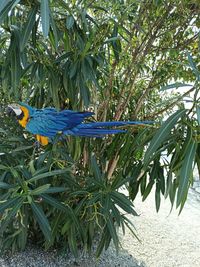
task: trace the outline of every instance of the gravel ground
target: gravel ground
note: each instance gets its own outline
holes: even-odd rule
[[[155,208],[154,197],[153,193],[144,203],[138,198],[135,203],[135,205],[140,215],[139,217],[134,218],[134,223],[142,243],[139,243],[134,240],[127,231],[126,235],[122,239],[123,247],[141,263],[147,267],[200,267],[200,195],[191,190],[189,193],[188,199],[181,214],[178,217],[178,211],[174,209],[170,214],[171,205],[170,205],[169,201],[163,200],[159,213],[156,213]]]
[[[191,190],[186,204],[180,216],[178,216],[178,212],[174,210],[169,215],[170,209],[170,203],[163,200],[159,214],[155,210],[154,195],[152,194],[144,203],[139,196],[136,200],[135,205],[136,209],[140,216],[131,218],[137,230],[137,233],[141,241],[141,244],[133,237],[128,230],[125,236],[120,235],[123,248],[117,256],[112,245],[101,257],[98,261],[94,258],[82,253],[77,260],[71,255],[58,255],[56,251],[44,252],[34,247],[28,247],[24,252],[18,253],[12,256],[8,255],[0,259],[0,267],[76,267],[145,267],[200,267],[200,195]]]

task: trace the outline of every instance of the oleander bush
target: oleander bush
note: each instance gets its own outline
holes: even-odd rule
[[[156,211],[160,208],[162,195],[182,210],[187,197],[188,190],[193,181],[193,169],[195,165],[200,172],[200,117],[199,86],[200,74],[198,58],[199,54],[199,37],[198,33],[200,4],[183,0],[167,1],[108,1],[26,0],[2,0],[0,4],[0,97],[1,101],[0,120],[0,237],[1,251],[10,250],[23,250],[29,240],[46,248],[55,247],[66,250],[70,249],[76,256],[81,247],[91,252],[94,242],[97,242],[96,256],[100,255],[103,249],[107,249],[112,240],[117,250],[120,246],[118,228],[122,228],[123,232],[128,228],[137,239],[131,216],[137,216],[136,207],[132,203],[139,192],[144,200],[154,190]],[[7,104],[22,101],[38,108],[53,106],[59,109],[88,110],[95,111],[92,121],[133,120],[151,120],[155,123],[144,126],[129,126],[126,133],[105,137],[101,139],[70,137],[56,138],[55,142],[44,147],[36,145],[34,136],[23,130],[14,118],[9,118],[5,112]],[[186,99],[191,106],[186,105]]]

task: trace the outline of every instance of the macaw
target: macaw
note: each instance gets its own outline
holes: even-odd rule
[[[83,123],[84,119],[90,117],[95,113],[87,111],[82,112],[78,112],[70,110],[64,110],[58,111],[54,108],[50,108],[37,109],[26,104],[21,102],[18,104],[13,104],[8,106],[7,111],[8,115],[15,115],[20,125],[26,129],[26,130],[35,135],[38,142],[45,146],[50,142],[52,142],[54,138],[57,134],[70,135],[76,136],[91,137],[102,137],[108,134],[113,134],[126,132],[126,130],[118,129],[109,129],[106,127],[111,127],[131,125],[142,125],[152,123],[148,121],[123,121],[99,122]]]

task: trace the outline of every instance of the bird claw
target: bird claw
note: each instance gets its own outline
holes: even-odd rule
[[[40,142],[39,141],[35,141],[33,145],[36,149],[39,149],[40,147]]]

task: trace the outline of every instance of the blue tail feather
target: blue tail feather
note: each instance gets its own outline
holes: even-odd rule
[[[113,129],[113,130],[97,128],[96,129],[92,128],[88,128],[83,129],[78,129],[78,131],[74,131],[72,130],[64,132],[64,134],[69,135],[79,136],[92,137],[102,137],[108,134],[110,134],[123,133],[127,131],[125,130],[118,130]]]
[[[79,125],[69,130],[64,131],[63,133],[67,135],[81,136],[88,137],[102,137],[108,134],[112,134],[123,133],[127,132],[127,130],[117,129],[108,129],[104,127],[115,127],[131,125],[140,125],[149,124],[153,122],[147,121],[127,121],[129,122],[119,121],[116,122],[114,121],[111,122],[102,122],[84,123]]]
[[[127,122],[123,121],[112,121],[110,122],[101,122],[85,123],[81,124],[76,127],[81,128],[90,128],[107,127],[115,127],[124,126],[133,125],[137,125],[152,124],[152,121],[125,121]]]

